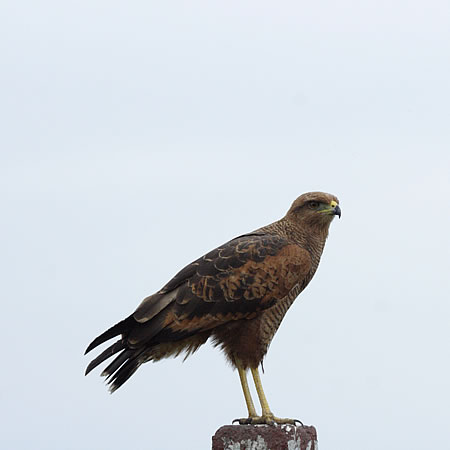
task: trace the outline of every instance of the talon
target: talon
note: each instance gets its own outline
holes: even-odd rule
[[[233,419],[232,424],[238,423],[240,425],[263,425],[276,426],[286,424],[294,425],[295,427],[298,423],[301,426],[305,426],[301,421],[297,419],[279,418],[272,415],[265,415],[261,416],[253,416],[246,418]]]
[[[248,417],[250,418],[242,418],[234,419],[232,422],[233,425],[236,421],[239,425],[248,425],[252,424],[252,417]]]

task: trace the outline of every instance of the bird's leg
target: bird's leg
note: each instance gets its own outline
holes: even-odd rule
[[[232,422],[238,422],[241,424],[249,424],[253,419],[258,418],[253,401],[251,395],[247,380],[247,375],[246,370],[241,367],[239,361],[237,361],[237,366],[242,388],[244,395],[249,415],[248,418],[236,419]]]
[[[258,368],[251,368],[251,370],[256,389],[258,396],[262,409],[262,416],[273,417],[273,413],[270,410],[262,385],[259,373]]]
[[[249,415],[248,418],[235,419],[232,423],[237,422],[242,425],[247,425],[266,424],[270,425],[281,424],[290,424],[294,425],[298,424],[303,425],[301,421],[295,419],[279,418],[274,416],[269,407],[262,385],[258,370],[257,368],[251,368],[252,375],[262,409],[262,415],[258,416],[255,409],[251,396],[247,380],[246,371],[238,363],[237,366],[244,395]]]
[[[249,418],[257,417],[257,415],[251,395],[248,384],[247,379],[247,374],[245,370],[239,367],[238,370],[242,387],[247,407],[249,416]]]
[[[251,420],[251,424],[267,424],[271,425],[278,424],[289,424],[296,425],[297,422],[303,425],[300,421],[295,419],[279,418],[274,416],[269,407],[262,385],[259,373],[258,368],[251,368],[251,370],[256,389],[262,409],[262,416]]]

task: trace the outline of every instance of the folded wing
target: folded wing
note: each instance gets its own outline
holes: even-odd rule
[[[113,337],[121,334],[122,338],[107,349],[87,366],[87,373],[109,357],[121,351],[114,361],[104,370],[103,375],[110,377],[111,391],[125,382],[143,362],[155,358],[152,353],[172,345],[177,355],[183,348],[190,353],[207,340],[210,331],[226,322],[253,318],[260,312],[272,306],[283,298],[306,277],[311,267],[310,256],[308,252],[278,235],[261,233],[254,233],[241,236],[213,250],[184,268],[167,283],[160,291],[144,299],[133,314],[101,335],[92,342],[87,351]]]

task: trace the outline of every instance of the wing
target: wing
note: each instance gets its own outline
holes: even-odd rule
[[[311,260],[308,252],[278,235],[266,234],[261,232],[241,236],[215,249],[184,268],[157,293],[145,299],[133,314],[100,335],[88,346],[86,353],[106,341],[118,335],[123,336],[90,362],[86,370],[86,374],[103,362],[118,353],[114,360],[103,370],[102,375],[107,376],[111,391],[116,390],[131,376],[143,362],[179,354],[184,349],[189,355],[207,340],[212,329],[230,321],[253,318],[261,311],[272,306],[282,299],[299,283],[303,287],[311,268]]]
[[[292,288],[302,281],[311,269],[311,260],[308,252],[284,238],[274,234],[255,233],[241,236],[213,250],[184,268],[157,293],[145,299],[132,316],[141,325],[132,329],[127,337],[128,343],[134,347],[155,337],[159,342],[180,340],[202,331],[209,330],[231,320],[248,319],[255,317],[259,312],[272,306],[287,295]]]

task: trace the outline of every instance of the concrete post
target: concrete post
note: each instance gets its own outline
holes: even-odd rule
[[[314,450],[318,450],[316,429],[312,426],[303,426],[283,425],[279,426],[259,425],[227,425],[218,429],[212,439],[212,450]]]

